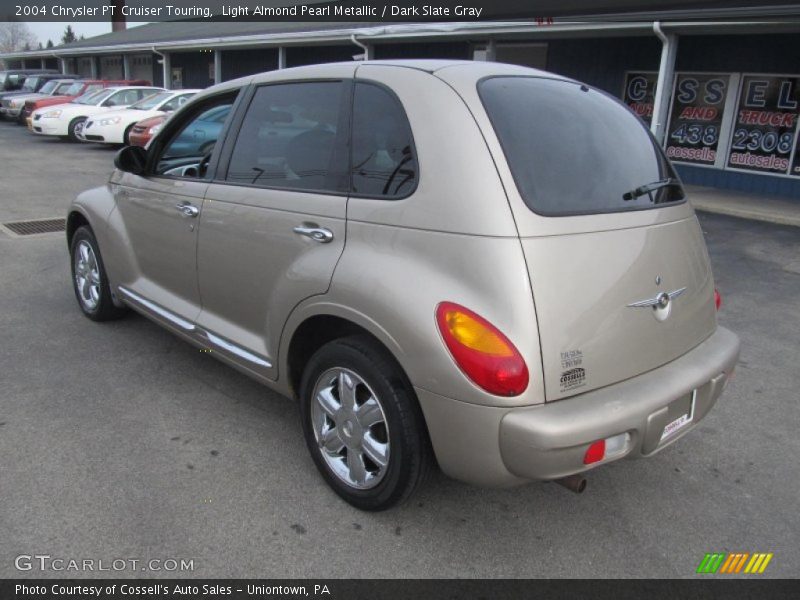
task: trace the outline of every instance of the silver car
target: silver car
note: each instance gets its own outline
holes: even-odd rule
[[[113,320],[133,308],[213,356],[300,403],[303,435],[317,468],[336,493],[359,509],[380,511],[410,497],[434,462],[451,477],[482,486],[512,486],[532,480],[556,480],[575,491],[583,491],[585,471],[624,457],[650,457],[685,435],[709,412],[731,376],[740,350],[737,336],[716,324],[718,300],[701,229],[671,164],[641,121],[617,100],[596,89],[550,73],[495,63],[443,61],[370,61],[274,71],[217,85],[194,97],[167,122],[146,150],[134,146],[121,149],[108,185],[82,193],[70,207],[67,230],[75,292],[81,311],[93,321]],[[222,126],[207,126],[212,113]]]

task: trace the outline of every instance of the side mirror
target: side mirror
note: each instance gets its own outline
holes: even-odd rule
[[[137,175],[144,174],[147,158],[147,151],[143,148],[139,146],[126,146],[118,152],[114,160],[115,167],[122,171]]]

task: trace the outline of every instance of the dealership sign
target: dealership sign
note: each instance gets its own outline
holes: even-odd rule
[[[649,125],[651,124],[658,73],[654,72],[630,72],[626,74],[624,93],[623,97],[626,105]]]
[[[798,107],[800,103],[800,76],[777,76],[745,75],[742,79],[730,145],[727,166],[731,168],[751,170],[770,173],[789,174],[789,167],[797,130]],[[792,174],[800,174],[792,168]]]
[[[665,142],[667,155],[671,160],[700,164],[713,165],[716,159],[723,119],[723,110],[730,82],[730,76],[721,74],[679,74],[676,78],[672,108]]]
[[[800,177],[800,149],[796,149],[800,132],[800,75],[772,75],[728,73],[676,73],[674,81],[664,144],[666,154],[672,161],[722,169],[741,170],[765,174]],[[649,126],[652,121],[657,76],[655,72],[635,71],[626,73],[623,97],[625,104]]]

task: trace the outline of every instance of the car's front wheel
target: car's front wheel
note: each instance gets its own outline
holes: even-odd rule
[[[68,128],[68,136],[69,140],[75,142],[80,141],[78,135],[82,133],[87,117],[79,117],[74,119],[69,123]]]
[[[71,243],[71,267],[74,292],[80,308],[87,317],[95,321],[105,321],[119,318],[125,314],[126,309],[115,306],[112,300],[108,280],[96,240],[92,231],[88,226],[81,226],[74,234]]]
[[[135,123],[128,125],[123,134],[123,144],[127,146],[131,145],[130,140],[130,134],[132,130],[135,125]]]
[[[412,388],[401,370],[382,347],[367,336],[354,336],[333,341],[320,348],[311,358],[303,374],[300,393],[302,421],[306,443],[319,470],[327,482],[342,498],[359,509],[374,511],[383,510],[409,498],[424,479],[432,461],[432,453],[423,417]]]

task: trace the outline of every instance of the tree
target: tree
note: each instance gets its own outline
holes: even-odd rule
[[[39,41],[38,44],[37,49],[41,50],[42,48],[43,50],[43,45],[41,41]]]
[[[26,45],[30,48],[37,43],[37,39],[31,32],[26,24],[22,22],[11,21],[0,23],[0,53],[13,52],[24,49]]]
[[[46,44],[46,48],[53,48],[54,46],[54,44],[52,40],[50,39],[48,39]]]
[[[68,44],[76,41],[77,37],[72,29],[71,25],[67,25],[67,26],[62,37],[62,44]]]

